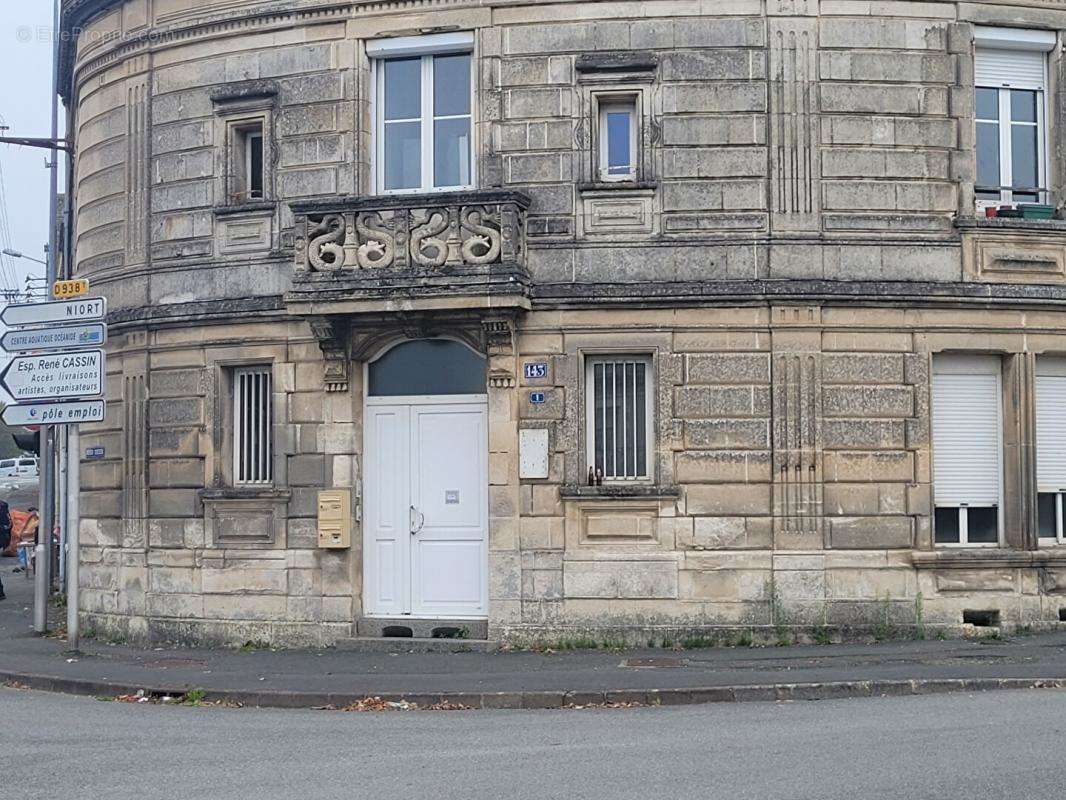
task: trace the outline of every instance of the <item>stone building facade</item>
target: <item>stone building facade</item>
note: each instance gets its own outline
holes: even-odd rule
[[[83,464],[82,609],[89,628],[134,639],[327,644],[394,625],[467,627],[469,636],[518,641],[587,636],[645,641],[696,635],[962,627],[966,623],[1045,627],[1066,619],[1066,545],[1062,531],[1066,402],[1066,221],[986,216],[986,206],[1063,205],[1065,5],[1059,0],[657,0],[604,3],[537,0],[66,0],[65,90],[75,148],[75,270],[109,299],[108,420],[82,433],[106,457]]]

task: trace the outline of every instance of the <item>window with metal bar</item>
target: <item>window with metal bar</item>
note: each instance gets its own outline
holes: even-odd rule
[[[234,402],[233,423],[233,477],[235,485],[262,485],[272,483],[272,390],[271,367],[265,366],[239,368],[233,371],[233,398]]]
[[[589,465],[606,480],[636,480],[647,479],[651,476],[653,427],[651,413],[652,381],[650,356],[612,356],[589,358],[586,362],[586,422]]]

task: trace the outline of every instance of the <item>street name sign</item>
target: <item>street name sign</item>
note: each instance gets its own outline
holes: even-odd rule
[[[84,279],[57,280],[53,285],[53,297],[58,300],[64,300],[83,296],[88,294],[89,288],[88,280]]]
[[[104,393],[105,375],[105,357],[103,349],[40,355],[26,355],[14,357],[0,375],[0,383],[16,402],[56,400],[74,398],[98,397]]]
[[[73,300],[27,304],[7,305],[0,314],[0,322],[12,327],[21,326],[43,325],[49,323],[66,322],[70,323],[103,320],[106,316],[106,298],[99,297]]]
[[[41,350],[68,350],[102,346],[106,341],[106,326],[102,323],[88,323],[77,325],[52,327],[46,328],[9,330],[0,337],[0,347],[7,352],[23,352]]]
[[[87,401],[72,401],[48,403],[30,403],[19,405],[9,405],[3,409],[2,418],[4,423],[10,426],[24,426],[71,424],[86,422],[98,422],[104,420],[106,412],[105,402],[101,400],[91,400]]]

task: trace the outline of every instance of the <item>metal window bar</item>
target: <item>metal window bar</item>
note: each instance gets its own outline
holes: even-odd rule
[[[234,483],[240,485],[258,485],[269,484],[272,480],[272,421],[271,372],[269,367],[235,369],[233,380],[234,408]]]

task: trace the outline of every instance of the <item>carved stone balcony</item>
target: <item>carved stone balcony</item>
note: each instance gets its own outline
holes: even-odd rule
[[[498,307],[500,299],[512,298],[502,305],[524,305],[528,302],[529,280],[525,258],[525,216],[530,199],[517,191],[488,190],[431,194],[354,197],[292,203],[295,220],[295,277],[288,304],[315,301],[407,300],[414,304],[433,298],[439,306],[442,298],[478,296]]]

